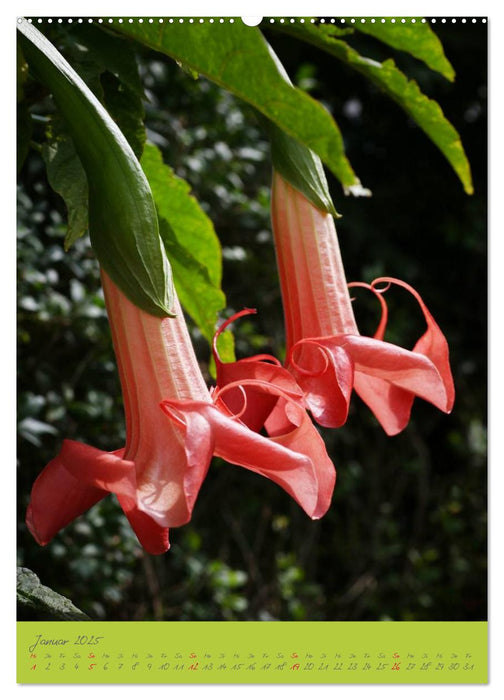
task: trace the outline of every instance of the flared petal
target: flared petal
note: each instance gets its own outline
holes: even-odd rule
[[[325,427],[339,427],[346,422],[353,383],[353,364],[345,350],[329,338],[311,338],[297,342],[288,355],[287,366],[304,392],[306,403],[316,422]]]
[[[240,418],[242,422],[255,432],[260,431],[273,410],[279,395],[258,390],[254,386],[254,381],[269,383],[293,396],[297,393],[300,404],[304,403],[303,392],[290,372],[283,368],[279,360],[270,355],[258,355],[227,363],[222,362],[217,347],[217,340],[221,333],[232,323],[244,316],[257,313],[255,309],[245,308],[232,316],[220,325],[214,336],[213,343],[213,354],[217,371],[217,390],[245,380],[247,384],[246,388],[236,386],[234,390],[228,390],[225,394],[225,402],[231,413],[236,414],[240,413]],[[246,405],[242,411],[244,399]]]
[[[382,379],[359,372],[354,373],[354,387],[356,392],[367,405],[380,423],[386,433],[390,436],[396,435],[406,427],[409,421],[412,407],[415,396],[410,392],[393,385]]]
[[[71,440],[64,440],[58,456],[65,468],[75,479],[84,484],[109,492],[134,497],[135,491],[135,467],[134,462],[123,459],[124,449],[111,452],[106,452],[88,445]]]
[[[235,414],[239,413],[244,400],[243,390],[246,394],[246,408],[240,416],[241,421],[251,429],[256,432],[260,431],[275,407],[279,394],[265,392],[260,388],[256,388],[255,383],[260,387],[266,384],[270,384],[283,391],[288,392],[291,397],[296,397],[301,406],[304,406],[304,394],[291,373],[279,364],[274,364],[260,356],[255,358],[249,358],[231,363],[222,363],[217,373],[217,389],[234,385],[234,389],[226,392],[225,401],[231,412]],[[243,385],[243,389],[238,388]]]
[[[313,519],[321,518],[327,511],[330,505],[336,481],[336,470],[333,463],[327,453],[324,441],[313,424],[308,414],[300,406],[282,398],[278,402],[272,415],[266,423],[266,429],[271,439],[281,445],[291,450],[308,456],[314,465],[317,479],[317,503],[315,509],[311,515]]]
[[[124,496],[118,496],[119,503],[138,539],[143,548],[151,554],[156,555],[165,553],[170,548],[169,537],[169,529],[160,525],[156,522],[145,512],[138,508],[134,500]]]
[[[74,477],[67,469],[61,455],[57,455],[54,459],[50,461],[37,478],[33,485],[29,504],[26,515],[26,523],[29,530],[37,542],[41,545],[45,545],[62,529],[102,499],[108,495],[108,491],[86,483]]]
[[[430,402],[441,410],[446,411],[447,399],[445,384],[439,372],[433,362],[423,354],[406,350],[390,343],[360,336],[347,335],[336,337],[337,341],[345,350],[353,362],[355,371],[370,376],[382,379],[394,385]],[[366,400],[365,396],[360,397]]]
[[[394,284],[400,286],[410,292],[415,298],[420,306],[427,325],[427,330],[414,346],[413,351],[424,355],[430,359],[436,367],[442,379],[444,385],[446,400],[444,406],[440,409],[448,413],[452,411],[455,395],[454,385],[449,360],[449,351],[448,344],[444,335],[420,296],[416,290],[406,283],[398,279],[387,277],[383,277],[373,280],[372,287],[382,283]]]
[[[299,384],[306,393],[306,402],[315,420],[325,427],[340,427],[346,420],[352,387],[371,409],[388,434],[395,434],[404,428],[408,421],[414,397],[421,397],[446,412],[449,401],[446,389],[446,383],[434,363],[424,354],[414,351],[409,351],[384,341],[352,334],[341,334],[330,337],[307,339],[298,343],[293,349],[301,348],[305,354],[308,347],[318,348],[319,359],[306,360],[304,365],[292,359],[289,366]],[[323,365],[319,360],[322,356],[327,359]]]
[[[108,453],[87,445],[66,439],[58,456],[49,463],[38,477],[32,489],[30,504],[27,513],[27,524],[35,539],[41,544],[46,544],[59,531],[109,493],[115,493],[142,546],[153,554],[162,553],[169,548],[168,529],[159,525],[149,515],[138,508],[136,490],[135,466],[133,462],[122,459],[124,450]]]
[[[287,448],[279,442],[262,436],[252,431],[238,420],[224,413],[221,406],[199,402],[167,400],[162,403],[162,407],[172,419],[184,423],[187,449],[213,454],[239,466],[246,468],[270,479],[279,485],[294,498],[310,517],[316,517],[319,485],[315,465],[310,457]]]
[[[306,411],[304,403],[299,400],[298,385],[292,394],[269,382],[262,382],[242,379],[237,385],[240,389],[244,390],[244,398],[248,395],[249,386],[253,386],[255,392],[278,397],[276,403],[264,426],[270,438],[279,444],[295,452],[309,457],[314,465],[317,481],[317,506],[311,514],[311,518],[319,518],[323,516],[329,507],[334,489],[336,477],[336,470],[326,451],[325,444]],[[219,398],[225,397],[228,391],[235,389],[231,384],[219,392]]]

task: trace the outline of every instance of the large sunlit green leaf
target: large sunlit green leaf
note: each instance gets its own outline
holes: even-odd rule
[[[430,68],[440,73],[452,82],[455,77],[455,71],[445,55],[442,44],[427,22],[423,22],[421,17],[413,18],[397,18],[393,23],[388,17],[386,22],[377,21],[373,23],[368,19],[364,22],[355,22],[354,27],[359,31],[374,37],[394,48],[408,53],[423,62]]]
[[[248,27],[237,17],[233,23],[210,23],[207,18],[203,23],[176,22],[150,23],[136,19],[132,23],[113,24],[115,29],[143,44],[174,58],[188,68],[201,74],[245,100],[289,135],[316,153],[332,171],[346,189],[354,194],[363,194],[360,183],[345,155],[342,137],[338,127],[327,110],[303,91],[288,84],[280,73],[261,33],[257,27]]]
[[[317,25],[306,24],[286,25],[282,30],[323,49],[360,72],[390,96],[427,135],[445,156],[458,176],[468,194],[473,193],[473,188],[470,167],[457,131],[445,117],[439,104],[422,93],[418,85],[414,80],[410,80],[396,66],[392,58],[380,63],[362,56],[345,42],[334,37],[329,25]]]
[[[87,176],[89,189],[89,227],[92,245],[98,259],[111,278],[135,304],[149,313],[160,317],[172,314],[173,289],[170,266],[159,233],[156,210],[148,182],[128,142],[102,105],[75,71],[49,41],[26,20],[18,24],[24,53],[30,67],[48,87],[66,123]]]
[[[221,288],[222,268],[221,246],[211,221],[190,192],[190,185],[183,179],[175,175],[172,169],[164,163],[159,149],[154,145],[147,143],[141,160],[141,164],[149,182],[158,212],[160,231],[173,271],[174,283],[182,305],[193,319],[206,339],[211,343],[215,330],[218,314],[226,305],[225,296]],[[223,343],[219,345],[223,361],[233,360],[231,338],[223,338]]]

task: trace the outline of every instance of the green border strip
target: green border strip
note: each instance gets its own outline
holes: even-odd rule
[[[17,622],[17,681],[23,684],[256,684],[367,684],[487,684],[488,622]]]

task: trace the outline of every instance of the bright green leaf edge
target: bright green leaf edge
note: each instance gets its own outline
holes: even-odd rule
[[[382,23],[378,21],[371,23],[368,18],[365,23],[358,21],[353,25],[357,31],[370,35],[393,48],[406,52],[425,63],[431,69],[439,73],[452,82],[455,78],[455,71],[445,54],[441,41],[431,28],[427,22],[423,22],[421,17],[397,18],[392,23],[388,17],[386,22]]]
[[[290,136],[316,153],[331,170],[346,190],[354,194],[362,194],[362,187],[345,154],[341,132],[330,114],[321,104],[299,89],[291,86],[284,80],[269,52],[267,44],[258,27],[247,27],[239,18],[235,18],[233,23],[217,24],[206,21],[202,24],[174,23],[156,23],[138,22],[114,25],[114,29],[147,46],[169,56],[233,93],[250,104]]]
[[[87,176],[89,188],[89,227],[92,246],[100,263],[112,279],[133,303],[148,313],[159,317],[172,316],[173,288],[170,266],[159,233],[156,209],[148,183],[139,163],[122,133],[101,104],[74,70],[48,40],[27,21],[23,20],[17,25],[25,56],[30,66],[50,90],[58,107],[66,122]]]
[[[467,194],[473,194],[471,170],[458,132],[445,117],[439,104],[422,93],[416,82],[407,78],[396,66],[392,58],[380,63],[361,56],[344,41],[333,38],[325,28],[321,31],[317,26],[306,25],[282,25],[281,30],[325,50],[337,58],[358,71],[389,95],[420,127],[444,155],[459,178]]]

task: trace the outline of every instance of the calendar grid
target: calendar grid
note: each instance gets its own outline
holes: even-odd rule
[[[18,622],[18,682],[43,684],[72,683],[322,683],[423,683],[475,684],[487,682],[487,622],[424,623],[376,622],[258,623],[252,622],[84,623],[62,622],[54,623]]]

